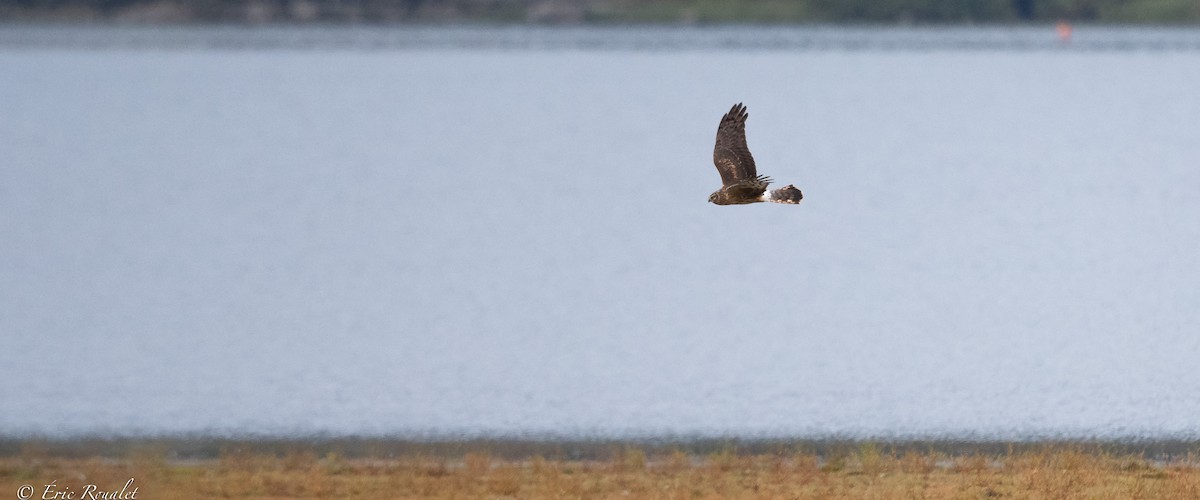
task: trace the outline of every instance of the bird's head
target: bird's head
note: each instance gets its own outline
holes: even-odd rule
[[[721,199],[720,195],[720,191],[716,191],[709,195],[708,202],[720,205],[720,199]]]

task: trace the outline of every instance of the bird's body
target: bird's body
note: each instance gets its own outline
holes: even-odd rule
[[[745,124],[748,114],[744,105],[738,102],[722,118],[718,128],[714,153],[714,163],[721,177],[723,185],[708,198],[710,202],[719,205],[747,204],[761,202],[771,202],[789,204],[798,204],[803,198],[801,191],[790,184],[780,189],[768,190],[771,178],[757,174],[756,167],[745,138]]]

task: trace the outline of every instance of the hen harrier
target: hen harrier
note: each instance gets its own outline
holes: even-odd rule
[[[714,154],[714,162],[722,180],[723,186],[709,196],[709,202],[719,205],[746,204],[760,202],[770,202],[790,204],[799,204],[803,197],[801,191],[792,185],[770,191],[766,190],[772,179],[757,174],[755,164],[747,145],[745,134],[745,124],[748,114],[744,105],[738,102],[721,120],[717,133]]]

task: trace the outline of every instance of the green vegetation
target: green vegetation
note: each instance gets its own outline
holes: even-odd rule
[[[0,20],[24,20],[161,22],[427,22],[642,23],[994,23],[1072,21],[1111,23],[1200,23],[1200,2],[1193,0],[319,0],[317,0],[0,0]]]

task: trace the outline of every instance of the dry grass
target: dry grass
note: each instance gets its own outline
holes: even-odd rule
[[[607,458],[591,460],[548,458],[501,458],[482,451],[469,451],[457,456],[417,455],[387,458],[348,458],[334,452],[316,453],[299,445],[287,451],[267,453],[230,447],[214,459],[165,458],[171,453],[153,447],[134,449],[117,458],[55,456],[32,444],[18,454],[0,459],[0,495],[10,499],[23,484],[35,487],[33,498],[41,498],[45,485],[53,481],[59,491],[71,491],[80,499],[87,484],[95,484],[102,490],[118,489],[132,477],[139,488],[137,499],[203,498],[829,498],[910,499],[914,498],[1155,499],[1200,499],[1200,469],[1193,455],[1167,461],[1055,445],[994,454],[970,453],[954,455],[936,451],[893,450],[867,443],[819,454],[792,451],[744,454],[729,448],[704,454],[644,449],[630,445],[614,449]]]

